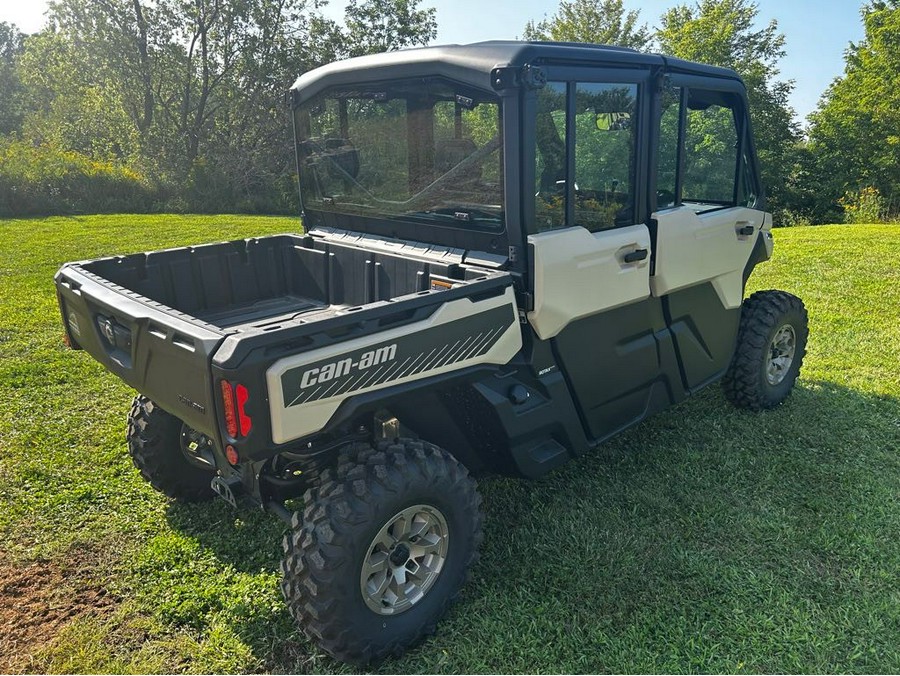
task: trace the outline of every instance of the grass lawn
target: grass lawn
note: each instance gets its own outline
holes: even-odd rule
[[[716,386],[623,434],[538,483],[496,478],[482,482],[487,519],[482,558],[461,600],[426,644],[380,669],[390,672],[899,672],[900,661],[900,226],[825,226],[776,231],[776,259],[757,269],[751,289],[779,287],[804,297],[812,319],[809,355],[793,398],[776,411],[755,415],[730,408]],[[313,648],[292,626],[277,589],[282,524],[267,514],[234,512],[222,501],[200,506],[173,505],[142,482],[126,454],[123,425],[133,392],[83,353],[66,350],[51,277],[63,261],[298,229],[296,218],[121,216],[0,221],[0,670],[135,672],[279,671],[330,672],[347,670]]]

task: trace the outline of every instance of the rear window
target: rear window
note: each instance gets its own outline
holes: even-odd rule
[[[296,114],[301,193],[305,209],[417,220],[490,229],[502,226],[504,214],[500,102],[493,94],[476,91],[444,79],[421,79],[331,90],[298,107]]]

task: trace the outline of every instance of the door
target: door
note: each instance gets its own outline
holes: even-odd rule
[[[589,437],[599,440],[669,402],[664,365],[674,364],[673,351],[657,340],[658,334],[667,334],[661,304],[650,295],[651,240],[640,195],[645,194],[643,155],[649,109],[644,98],[648,82],[628,72],[609,73],[607,79],[581,68],[578,79],[551,81],[535,94],[534,117],[535,158],[533,223],[528,241],[532,267],[533,308],[527,318],[538,338],[549,342],[577,403]]]
[[[691,390],[722,374],[729,364],[736,337],[744,288],[744,271],[761,231],[771,226],[765,212],[757,208],[759,191],[752,152],[743,96],[736,82],[720,81],[719,89],[678,86],[663,95],[659,129],[659,151],[657,181],[658,211],[652,215],[655,223],[655,247],[650,287],[653,296],[662,300],[680,357],[685,387]]]

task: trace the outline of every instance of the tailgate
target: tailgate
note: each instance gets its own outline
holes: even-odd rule
[[[221,331],[102,279],[75,264],[67,264],[57,273],[55,280],[61,313],[72,347],[84,350],[128,384],[194,428],[214,438],[218,438],[209,358],[224,336]]]

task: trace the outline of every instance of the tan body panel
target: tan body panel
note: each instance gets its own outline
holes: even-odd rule
[[[540,338],[545,340],[554,337],[570,323],[578,319],[628,304],[649,297],[650,234],[645,224],[592,233],[582,227],[573,227],[528,236],[534,263],[534,310],[528,313],[528,320]],[[634,263],[625,263],[624,256],[639,249],[647,249],[647,257]]]
[[[422,321],[351,340],[342,340],[333,345],[276,361],[266,372],[273,442],[281,444],[318,432],[327,424],[342,402],[351,396],[450,372],[478,364],[504,364],[509,362],[521,348],[522,342],[513,288],[508,286],[502,295],[475,302],[467,297],[445,303],[430,317]],[[435,328],[466,320],[476,313],[482,313],[505,306],[510,308],[508,325],[494,336],[471,336],[471,345],[477,346],[480,341],[490,339],[495,341],[487,351],[480,353],[465,344],[447,346],[445,356],[424,354],[414,357],[435,365],[408,375],[401,375],[416,362],[404,366],[404,361],[398,356],[395,363],[399,377],[386,379],[370,386],[364,386],[306,402],[285,401],[281,378],[286,372],[331,359],[337,360],[355,351],[388,345],[397,340]]]
[[[698,214],[696,210],[700,205],[687,204],[677,208],[657,213],[652,216],[657,222],[657,244],[655,273],[650,280],[650,288],[653,295],[659,297],[700,283],[711,282],[724,307],[731,309],[739,307],[743,299],[743,270],[752,253],[760,230],[771,228],[771,217],[764,212],[744,207],[736,207],[713,210]],[[738,230],[748,226],[754,227],[752,235],[741,235]]]

